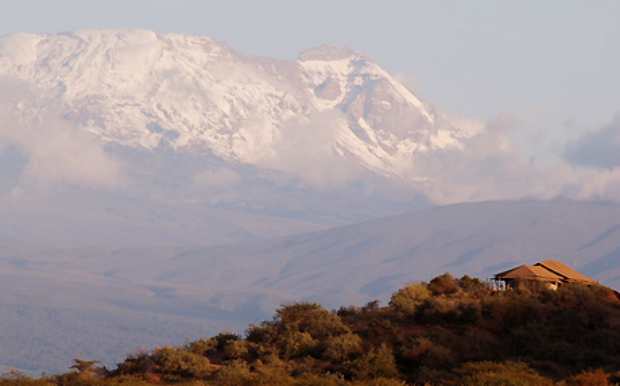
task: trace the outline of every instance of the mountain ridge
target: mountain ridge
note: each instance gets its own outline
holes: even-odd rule
[[[447,117],[409,91],[385,71],[362,55],[344,47],[327,45],[301,52],[297,61],[284,61],[241,54],[212,38],[175,34],[158,35],[150,31],[134,30],[84,30],[61,34],[35,35],[20,34],[0,37],[0,76],[11,77],[34,87],[39,94],[38,104],[50,107],[66,119],[78,124],[104,141],[153,149],[159,146],[169,146],[176,150],[195,147],[206,149],[227,160],[256,164],[267,163],[272,167],[288,130],[294,134],[307,124],[314,130],[314,122],[325,111],[338,111],[329,119],[334,127],[330,131],[328,152],[335,156],[352,158],[366,169],[385,175],[402,176],[401,157],[410,158],[415,152],[459,146],[459,139],[471,135],[450,122]],[[34,114],[30,106],[18,107],[18,114],[27,117]]]

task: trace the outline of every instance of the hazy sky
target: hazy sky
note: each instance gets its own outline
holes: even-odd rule
[[[398,73],[417,94],[447,112],[488,122],[503,114],[511,114],[517,123],[512,137],[530,154],[538,154],[539,159],[546,159],[548,152],[562,153],[566,140],[609,124],[620,108],[620,1],[611,0],[583,1],[563,0],[545,1],[501,1],[497,0],[459,1],[370,1],[354,0],[302,1],[282,0],[242,1],[168,0],[1,0],[0,5],[0,35],[20,32],[43,33],[92,28],[135,28],[152,30],[158,33],[184,33],[208,36],[223,41],[238,51],[284,59],[295,59],[300,51],[325,43],[342,44],[361,52],[394,74]]]

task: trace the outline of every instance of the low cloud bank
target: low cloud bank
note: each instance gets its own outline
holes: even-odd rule
[[[611,123],[597,130],[589,132],[584,135],[578,140],[567,145],[565,156],[566,160],[572,165],[576,167],[588,167],[596,169],[605,169],[611,171],[620,165],[620,113],[618,113]]]
[[[19,118],[19,113],[26,110],[35,111],[37,104],[35,94],[21,84],[0,82],[0,154],[5,164],[12,166],[0,169],[4,181],[14,181],[10,190],[14,193],[26,189],[44,190],[57,183],[64,183],[92,188],[105,187],[117,187],[122,181],[122,170],[121,163],[106,153],[100,141],[85,131],[81,130],[45,111],[37,111],[35,123],[25,124]]]
[[[487,125],[483,131],[465,141],[463,150],[442,151],[422,156],[416,161],[415,174],[427,176],[427,182],[420,187],[433,203],[440,204],[473,201],[515,199],[526,198],[549,199],[596,200],[620,202],[620,113],[608,125],[585,134],[577,141],[567,144],[565,152],[560,160],[553,165],[540,166],[525,159],[517,147],[512,144],[509,138],[510,131],[518,129],[518,120],[507,116],[501,116]]]
[[[620,201],[620,113],[608,124],[587,133],[577,140],[567,144],[562,159],[554,165],[540,166],[526,159],[510,139],[511,132],[518,130],[523,123],[507,114],[485,124],[476,120],[453,118],[454,123],[471,127],[473,135],[462,141],[462,146],[448,149],[419,152],[402,160],[403,179],[397,182],[382,178],[360,166],[335,146],[346,127],[347,117],[340,111],[323,111],[310,118],[292,119],[285,124],[282,136],[270,157],[260,160],[257,166],[277,170],[299,180],[297,186],[333,190],[355,187],[352,191],[369,197],[376,193],[402,202],[422,195],[435,204],[528,198]],[[39,105],[34,92],[20,84],[0,82],[0,196],[17,195],[27,192],[42,193],[57,184],[67,184],[87,188],[115,188],[132,183],[124,175],[121,161],[107,152],[99,139],[48,112],[35,110]],[[247,191],[244,177],[225,165],[195,171],[188,179],[194,190],[216,192],[227,195],[226,201],[237,199],[243,201]],[[19,114],[32,115],[36,111],[34,123],[23,123]]]
[[[573,196],[578,199],[591,199],[620,202],[620,111],[610,123],[598,129],[586,133],[579,139],[567,145],[564,155],[565,160],[570,164],[574,182],[572,183]]]
[[[537,175],[532,165],[523,160],[517,149],[510,142],[507,135],[516,123],[510,116],[500,116],[495,121],[488,124],[471,137],[464,140],[462,149],[448,149],[417,155],[413,162],[412,174],[419,177],[423,176],[424,182],[418,186],[435,204],[445,204],[461,202],[506,199],[515,199],[530,195],[535,188]]]
[[[417,153],[399,160],[404,177],[399,187],[408,186],[409,191],[423,194],[431,202],[439,205],[455,203],[491,200],[507,200],[528,198],[537,199],[599,200],[620,202],[620,114],[608,125],[585,134],[578,140],[566,145],[566,150],[554,164],[541,165],[525,157],[520,148],[511,141],[510,135],[528,124],[521,119],[505,114],[486,124],[473,119],[450,118],[455,124],[468,126],[473,135],[463,140],[460,147]],[[287,124],[274,156],[261,162],[260,166],[276,169],[298,177],[303,184],[315,187],[339,189],[352,181],[362,182],[367,192],[384,192],[397,186],[387,187],[384,180],[373,178],[371,173],[338,154],[333,145],[344,125],[340,124],[346,119],[341,112],[330,111],[317,114],[314,118],[304,121],[292,120]]]
[[[335,149],[334,144],[340,134],[339,130],[345,126],[341,123],[347,119],[342,112],[332,110],[316,113],[311,119],[292,119],[284,124],[283,132],[273,156],[265,158],[258,162],[260,166],[271,168],[297,176],[301,179],[301,183],[317,187],[325,187],[338,188],[342,187],[352,180],[359,178],[363,171],[360,167],[351,162],[346,158],[340,157]]]

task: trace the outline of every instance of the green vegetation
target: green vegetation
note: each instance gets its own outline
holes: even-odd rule
[[[244,338],[226,331],[210,338],[189,342],[181,347],[162,347],[129,356],[114,369],[100,368],[97,362],[77,359],[68,373],[34,379],[15,373],[5,374],[0,380],[0,386],[99,386],[168,384],[202,386],[268,385],[321,386],[486,385],[549,385],[566,386],[589,385],[611,385],[620,383],[620,302],[609,289],[601,286],[565,285],[555,291],[524,281],[515,291],[493,292],[485,282],[465,276],[457,280],[446,273],[422,284],[409,284],[394,293],[388,306],[381,308],[376,301],[361,307],[349,306],[330,312],[316,303],[305,302],[282,305],[272,320],[249,326]]]

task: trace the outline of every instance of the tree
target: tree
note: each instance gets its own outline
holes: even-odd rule
[[[77,370],[79,374],[85,377],[89,377],[101,371],[101,369],[94,368],[96,367],[94,366],[101,363],[98,361],[87,361],[76,358],[73,359],[74,364],[69,368]]]
[[[454,278],[447,272],[443,274],[432,279],[429,283],[427,287],[434,295],[439,295],[452,294],[458,292],[458,287]]]
[[[421,305],[424,300],[431,296],[431,292],[424,285],[418,284],[409,284],[396,292],[392,296],[389,304],[399,311],[409,316],[413,316],[418,307]]]

